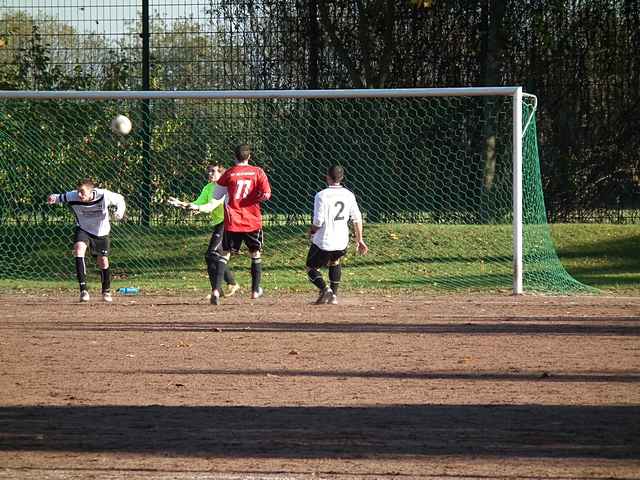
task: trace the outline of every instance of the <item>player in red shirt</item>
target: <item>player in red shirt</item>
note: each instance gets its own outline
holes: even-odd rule
[[[263,295],[263,290],[260,286],[262,269],[261,260],[261,252],[263,240],[261,208],[259,204],[271,198],[271,188],[267,177],[262,168],[248,164],[251,159],[251,150],[249,145],[242,144],[235,147],[234,158],[235,165],[226,171],[217,182],[218,186],[214,193],[214,198],[221,199],[226,195],[225,208],[224,230],[222,246],[223,251],[219,259],[219,264],[214,288],[211,295],[211,303],[217,306],[220,302],[220,290],[226,265],[230,258],[230,253],[239,253],[243,241],[251,255],[252,299],[256,299]]]

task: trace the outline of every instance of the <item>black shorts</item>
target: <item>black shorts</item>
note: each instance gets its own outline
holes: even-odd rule
[[[263,241],[263,234],[262,230],[259,230],[251,232],[232,232],[224,230],[222,246],[224,251],[229,251],[233,253],[239,253],[242,243],[244,242],[250,252],[262,251]]]
[[[315,268],[326,267],[329,263],[334,262],[346,255],[347,251],[346,249],[337,251],[327,251],[320,249],[316,244],[312,244],[307,255],[306,266],[310,268]]]
[[[109,255],[110,243],[110,239],[109,235],[103,236],[97,236],[89,233],[79,228],[76,228],[74,238],[74,243],[83,242],[88,245],[92,256],[102,256],[106,257]]]

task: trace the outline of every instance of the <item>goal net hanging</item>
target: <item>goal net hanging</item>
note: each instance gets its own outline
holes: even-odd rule
[[[99,186],[123,194],[127,202],[127,220],[113,225],[111,263],[115,284],[208,289],[204,256],[211,230],[209,215],[190,215],[167,204],[169,196],[192,202],[207,182],[205,171],[208,164],[231,166],[234,145],[249,143],[254,151],[254,163],[264,168],[272,183],[272,199],[263,205],[265,244],[263,255],[265,288],[287,290],[308,289],[304,266],[308,245],[305,233],[311,220],[314,193],[325,187],[324,174],[331,164],[341,164],[346,171],[345,186],[355,193],[364,216],[365,238],[371,249],[369,256],[356,256],[352,250],[345,260],[344,290],[371,288],[446,291],[578,292],[590,290],[569,276],[558,260],[546,220],[536,141],[535,97],[523,94],[520,87],[429,89],[296,91],[66,92],[0,91],[0,277],[7,279],[38,279],[56,282],[74,281],[71,247],[74,217],[68,208],[46,205],[47,194],[73,190],[79,178],[92,177]],[[122,136],[110,130],[111,120],[122,113],[134,124],[130,134]],[[231,262],[243,282],[248,284],[247,261]]]

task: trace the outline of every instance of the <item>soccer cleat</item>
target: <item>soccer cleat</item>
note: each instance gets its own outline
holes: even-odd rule
[[[89,302],[90,300],[90,296],[88,291],[84,290],[82,290],[80,294],[80,302]]]
[[[263,296],[264,292],[265,291],[261,288],[263,287],[258,287],[258,291],[256,291],[252,292],[251,298],[253,299],[257,299]]]
[[[228,290],[222,294],[226,297],[230,297],[234,295],[240,290],[240,285],[236,283],[237,284],[228,285]]]
[[[333,295],[333,294],[332,290],[328,287],[324,288],[326,289],[321,290],[321,291],[318,298],[315,303],[316,305],[327,304],[331,299]]]
[[[328,303],[332,305],[336,305],[338,304],[338,300],[336,295],[334,294],[332,294],[330,299]]]
[[[113,300],[110,292],[104,292],[102,293],[103,301],[107,303],[112,303]]]
[[[220,303],[220,297],[219,292],[215,291],[213,291],[210,296],[210,304],[215,305],[219,305]]]

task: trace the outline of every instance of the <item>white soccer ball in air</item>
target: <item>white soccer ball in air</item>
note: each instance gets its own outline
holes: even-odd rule
[[[122,135],[126,135],[129,134],[132,128],[132,124],[129,118],[123,115],[118,115],[114,117],[111,123],[111,128],[114,133]]]

